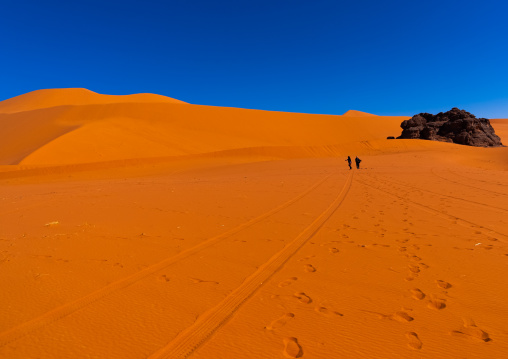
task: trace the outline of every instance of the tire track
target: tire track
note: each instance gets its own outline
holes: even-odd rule
[[[508,235],[489,228],[453,215],[451,215],[435,209],[429,206],[410,200],[407,196],[403,196],[395,194],[389,191],[375,186],[365,182],[365,181],[358,180],[358,182],[364,185],[375,189],[393,196],[403,200],[404,201],[412,204],[423,209],[428,212],[439,215],[440,217],[451,221],[455,221],[458,223],[467,227],[473,227],[476,229],[482,229],[487,231],[490,233],[483,233],[489,236],[493,234],[504,237],[504,238],[508,239]]]
[[[446,168],[448,171],[449,172],[456,176],[468,179],[476,182],[480,182],[495,186],[505,187],[505,184],[501,181],[497,181],[495,182],[468,176],[461,173],[460,174],[448,168]],[[471,174],[474,172],[468,172],[467,173]]]
[[[112,293],[127,287],[155,273],[180,260],[198,252],[253,225],[290,206],[310,193],[326,181],[332,175],[330,174],[319,180],[307,189],[295,197],[272,209],[219,235],[210,238],[193,247],[182,251],[174,256],[165,259],[129,276],[112,283],[85,296],[53,309],[46,313],[30,320],[17,326],[0,333],[0,347],[4,346],[38,329],[48,325],[65,317],[91,304]]]
[[[499,195],[508,196],[508,193],[504,193],[486,189],[478,187],[458,181],[455,181],[442,176],[436,173],[434,167],[431,171],[433,175],[444,180],[464,186],[480,190],[487,192],[492,193]],[[486,181],[479,180],[460,175],[450,170],[447,170],[451,173],[459,177],[467,178],[468,179],[474,181],[478,181],[486,183],[492,185],[497,185],[497,184]]]
[[[177,358],[187,358],[214,333],[224,325],[246,301],[250,299],[258,289],[278,271],[307,241],[313,237],[340,206],[348,193],[351,186],[354,172],[351,172],[348,176],[344,185],[341,191],[325,211],[323,212],[306,228],[292,241],[270,259],[262,265],[237,288],[226,297],[222,302],[199,317],[194,324],[183,331],[165,347],[151,355],[148,359]]]
[[[462,201],[486,207],[492,209],[496,209],[501,211],[508,212],[508,209],[487,204],[484,203],[462,198],[444,194],[424,189],[414,186],[396,181],[385,179],[380,180],[375,176],[369,175],[368,176],[374,178],[378,182],[392,183],[393,184],[406,187],[413,189],[417,191],[421,191],[436,195],[438,196],[450,198],[450,199]]]

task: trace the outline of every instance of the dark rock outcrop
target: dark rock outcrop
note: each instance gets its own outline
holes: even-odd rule
[[[436,116],[428,113],[421,113],[414,116],[410,119],[406,120],[401,123],[402,133],[399,139],[422,139],[449,142],[465,145],[483,147],[488,147],[503,146],[500,139],[496,134],[488,119],[484,118],[477,118],[472,114],[464,110],[460,110],[453,107],[450,111],[438,113]]]

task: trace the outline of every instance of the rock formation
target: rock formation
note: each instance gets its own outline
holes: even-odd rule
[[[449,142],[465,145],[483,147],[488,147],[503,146],[500,139],[496,134],[488,119],[484,118],[477,118],[472,114],[464,110],[460,110],[453,107],[450,111],[438,113],[436,116],[428,113],[421,113],[414,116],[410,119],[406,120],[401,123],[402,133],[399,139],[422,139]]]

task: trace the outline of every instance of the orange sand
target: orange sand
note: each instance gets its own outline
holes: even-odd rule
[[[508,319],[506,265],[508,254],[508,148],[476,148],[419,140],[385,140],[400,133],[401,117],[382,117],[350,110],[342,116],[309,115],[192,105],[156,95],[105,96],[80,89],[35,91],[0,103],[0,281],[0,358],[504,358],[508,352]],[[491,121],[504,143],[508,143],[508,120]],[[349,170],[345,161],[346,155],[362,157],[362,170]]]

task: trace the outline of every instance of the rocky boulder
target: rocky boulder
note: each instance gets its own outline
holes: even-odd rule
[[[421,113],[414,116],[410,119],[406,120],[401,123],[402,133],[399,139],[422,139],[449,142],[465,145],[483,147],[488,147],[503,146],[500,139],[496,134],[488,119],[484,118],[477,118],[472,114],[464,110],[460,110],[453,107],[450,111],[438,113],[436,116],[428,113]]]

